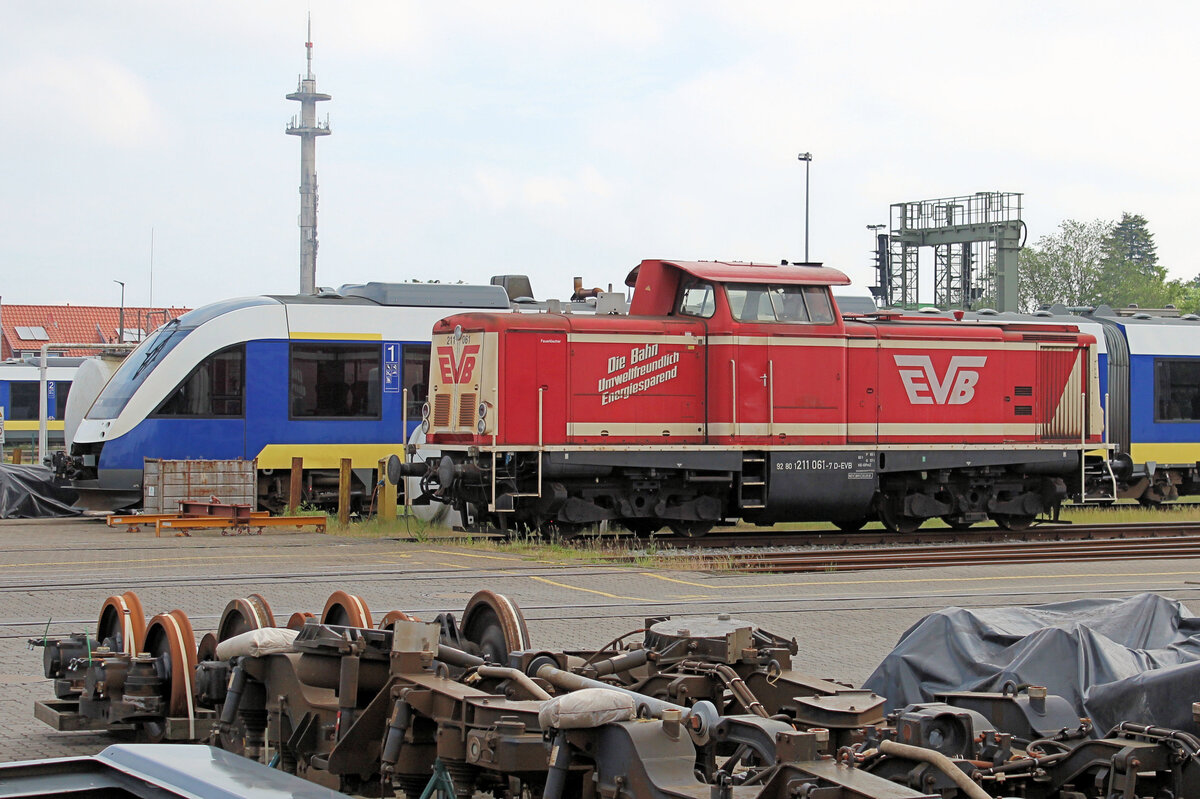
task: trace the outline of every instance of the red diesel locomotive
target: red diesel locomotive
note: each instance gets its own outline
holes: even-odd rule
[[[629,315],[466,313],[445,318],[434,327],[432,386],[422,419],[428,442],[442,454],[404,470],[423,473],[423,499],[452,504],[469,527],[576,530],[607,520],[643,534],[665,526],[682,535],[701,535],[718,522],[741,518],[757,524],[826,519],[851,530],[876,517],[892,530],[911,530],[935,516],[960,529],[988,518],[1013,530],[1058,506],[1081,476],[1084,453],[1102,441],[1095,339],[1066,324],[1014,325],[906,317],[895,313],[842,317],[830,288],[850,282],[840,271],[819,266],[647,260],[627,280],[634,289]]]

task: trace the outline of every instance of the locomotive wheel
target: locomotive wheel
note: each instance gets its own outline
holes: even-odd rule
[[[1008,514],[996,514],[992,517],[1000,528],[1014,532],[1019,532],[1029,529],[1032,525],[1036,517],[1032,515]]]
[[[360,597],[339,590],[331,594],[326,603],[321,615],[321,624],[366,628],[373,627],[372,618],[367,605]]]
[[[138,645],[145,635],[146,623],[144,611],[140,600],[133,591],[126,591],[121,596],[109,596],[102,605],[97,628],[97,640],[102,643],[111,640],[113,650],[132,655],[136,654]]]
[[[276,626],[272,612],[265,598],[258,594],[252,594],[248,597],[231,600],[224,610],[217,628],[216,637],[219,642],[248,631]]]
[[[293,613],[286,624],[286,628],[298,631],[302,630],[308,620],[316,618],[314,613],[306,612],[300,612],[298,611]]]
[[[675,521],[668,524],[669,529],[676,535],[687,538],[698,538],[704,536],[715,525],[711,522],[699,521]]]
[[[863,528],[868,520],[865,518],[859,518],[857,519],[847,519],[833,520],[833,525],[844,532],[856,532]]]
[[[191,623],[181,609],[154,616],[146,630],[145,635],[139,651],[161,659],[169,678],[166,694],[168,716],[185,718],[194,715],[193,692],[193,677],[196,666],[196,645]],[[152,737],[156,733],[149,731]]]
[[[878,504],[880,520],[889,531],[904,534],[914,532],[922,525],[923,519],[908,516],[904,515],[899,507],[901,503],[894,496],[884,495]]]
[[[394,610],[389,612],[378,622],[378,629],[389,629],[393,623],[397,621],[420,621],[419,619],[399,610]]]
[[[523,615],[516,603],[504,596],[488,590],[483,590],[476,593],[468,603],[464,612],[461,628],[463,638],[479,647],[481,656],[493,663],[505,664],[510,651],[530,648],[529,635]]]

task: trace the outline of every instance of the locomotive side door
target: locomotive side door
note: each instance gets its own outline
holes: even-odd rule
[[[733,435],[746,439],[765,440],[769,437],[773,413],[771,401],[771,372],[769,338],[765,336],[741,335],[736,337],[737,342],[735,360],[729,367],[732,371],[734,416],[733,423]]]
[[[847,342],[847,387],[846,406],[847,442],[876,445],[878,438],[879,400],[878,395],[878,377],[880,350],[878,339],[872,329],[861,335],[850,333]]]

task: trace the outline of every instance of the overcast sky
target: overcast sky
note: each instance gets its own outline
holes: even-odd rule
[[[300,104],[286,100],[304,66],[305,14],[312,8],[315,73],[334,134],[316,142],[320,192],[317,285],[417,278],[484,282],[493,274],[528,273],[538,296],[565,296],[574,274],[590,285],[618,284],[642,258],[800,260],[804,253],[804,151],[812,151],[810,258],[847,271],[857,285],[871,284],[869,224],[887,222],[890,203],[987,191],[1022,192],[1030,241],[1053,231],[1062,219],[1117,219],[1124,210],[1145,215],[1171,277],[1196,276],[1197,99],[1199,3],[743,2],[266,2],[60,2],[8,0],[0,8],[0,145],[0,294],[7,303],[117,304],[121,279],[130,305],[148,302],[153,227],[155,303],[194,306],[230,296],[299,290],[299,140],[283,131]]]

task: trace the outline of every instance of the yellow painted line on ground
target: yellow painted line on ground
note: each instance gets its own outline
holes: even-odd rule
[[[607,598],[648,602],[660,602],[661,600],[619,595],[557,582],[544,578],[533,576],[530,579],[561,588],[567,589],[599,595]]]
[[[471,567],[459,564],[449,563],[438,561],[434,561],[435,564],[452,568],[459,569],[467,569]]]
[[[485,555],[439,550],[421,550],[421,552],[464,557],[495,560],[514,561],[521,561],[523,559],[516,557]]]
[[[1111,583],[1113,575],[1102,573],[1074,573],[1076,574],[1016,575],[968,577],[944,577],[922,578],[835,580],[823,581],[805,580],[729,585],[730,589],[776,588],[804,586],[821,587],[835,585],[893,584],[994,582],[1028,580],[1103,578]],[[1155,577],[1200,576],[1200,570],[1131,573],[1127,576],[1142,578]],[[643,572],[642,575],[663,581],[698,587],[713,588],[713,583],[701,583],[666,576],[650,572]]]
[[[100,567],[134,564],[154,564],[219,560],[285,559],[295,557],[294,553],[284,552],[282,553],[256,554],[237,553],[225,555],[182,556],[158,558],[146,558],[102,560],[11,563],[0,563],[0,569],[37,567],[42,566],[60,566],[83,567],[93,564]],[[352,553],[342,553],[337,553],[340,558],[379,558],[380,552]]]

